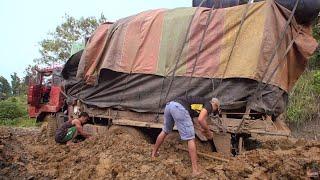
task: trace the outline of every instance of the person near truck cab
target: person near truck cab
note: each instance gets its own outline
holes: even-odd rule
[[[167,104],[164,111],[164,126],[161,133],[158,136],[155,144],[153,148],[151,156],[154,158],[158,155],[158,151],[166,136],[172,131],[175,123],[178,130],[180,136],[182,140],[188,142],[188,150],[192,165],[192,175],[195,176],[201,173],[200,172],[197,161],[197,156],[195,140],[195,132],[193,123],[192,118],[198,116],[198,121],[202,129],[202,133],[209,139],[212,139],[213,133],[209,129],[206,121],[210,113],[219,113],[220,109],[220,103],[217,98],[213,98],[210,100],[201,97],[189,96],[183,96],[185,97],[180,97],[168,103]]]
[[[91,135],[83,131],[83,124],[85,124],[89,118],[89,115],[85,112],[81,112],[79,118],[73,119],[71,119],[65,122],[61,125],[61,127],[56,130],[55,139],[56,142],[62,144],[67,143],[67,144],[71,143],[71,139],[72,141],[76,136],[80,135],[87,139]]]

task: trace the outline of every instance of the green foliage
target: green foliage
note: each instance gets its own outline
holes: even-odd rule
[[[289,105],[287,111],[287,119],[289,123],[300,124],[306,121],[311,120],[319,119],[320,109],[320,70],[319,72],[320,66],[320,48],[318,48],[314,54],[310,59],[309,67],[312,71],[305,72],[299,79],[289,97]],[[320,25],[316,23],[313,27],[313,35],[316,40],[320,43]]]
[[[6,100],[2,101],[0,101],[0,119],[5,120],[10,120],[23,117],[24,118],[28,117],[26,97],[26,95],[22,95],[24,96],[11,97]]]
[[[21,107],[20,108],[16,102],[8,101],[1,101],[0,104],[0,119],[9,120],[17,118],[23,116],[23,109]]]
[[[287,111],[287,118],[288,122],[293,123],[299,124],[306,121],[315,119],[319,118],[319,111],[320,107],[319,102],[320,102],[319,89],[318,89],[320,85],[319,80],[319,71],[310,71],[312,72],[307,72],[303,75],[299,79],[290,95],[289,100],[289,105]]]
[[[37,79],[37,75],[36,70],[35,71],[36,66],[29,65],[25,68],[24,73],[25,75],[22,80],[21,83],[22,94],[27,94],[27,91],[29,83],[31,82],[35,83],[36,79]]]
[[[26,118],[28,117],[27,106],[27,97],[26,95],[22,95],[22,96],[11,97],[6,100],[2,101],[0,101],[0,119],[5,120],[11,120],[17,118]]]
[[[27,106],[27,99],[26,95],[20,95],[22,96],[11,97],[6,100],[2,101],[0,101],[0,125],[13,126],[26,127],[37,126],[36,121],[35,119],[31,119],[28,117]]]
[[[25,92],[23,88],[24,88],[23,83],[19,77],[18,77],[16,72],[14,72],[11,76],[11,83],[12,95],[15,96],[19,96],[20,94]]]
[[[7,80],[7,79],[2,76],[0,76],[0,100],[4,100],[11,96],[11,89],[10,85]]]
[[[17,103],[15,104],[21,109],[23,113],[23,117],[27,117],[28,116],[27,107],[27,95],[24,94],[24,95],[17,96],[8,98],[6,101]]]
[[[50,65],[53,63],[58,63],[65,62],[69,58],[70,54],[71,47],[73,43],[80,40],[84,40],[84,38],[90,36],[93,32],[98,26],[100,24],[106,21],[106,19],[103,15],[98,19],[92,17],[76,19],[73,17],[66,15],[65,14],[64,21],[61,25],[57,26],[54,32],[48,34],[49,38],[45,39],[40,42],[40,50],[41,57],[34,60],[37,64],[41,64]]]
[[[316,93],[320,94],[320,71],[316,71],[318,72],[315,72],[313,78],[314,78],[313,82],[314,80],[313,84],[314,90],[315,88]]]
[[[310,59],[309,68],[312,69],[320,69],[320,49],[318,48],[314,54]],[[319,44],[320,42],[320,26],[319,24],[315,24],[313,27],[313,36],[318,42]]]

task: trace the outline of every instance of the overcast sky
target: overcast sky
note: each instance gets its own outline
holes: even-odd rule
[[[47,33],[54,31],[55,27],[61,23],[66,13],[77,18],[93,16],[99,17],[102,12],[108,20],[112,21],[147,10],[161,8],[165,8],[188,7],[192,5],[192,0],[92,0],[88,1],[82,0],[12,0],[0,0],[0,21],[1,25],[0,32],[0,74],[10,81],[10,74],[17,72],[19,76],[24,76],[23,72],[26,66],[33,63],[33,59],[39,57],[38,51],[39,47],[38,43],[47,36]]]

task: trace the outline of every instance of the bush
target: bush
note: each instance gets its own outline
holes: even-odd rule
[[[12,120],[16,118],[27,118],[28,116],[26,98],[25,94],[24,96],[11,97],[6,100],[2,101],[0,101],[0,120]]]
[[[2,101],[0,101],[0,125],[11,126],[28,127],[32,127],[37,125],[36,121],[35,119],[31,119],[28,117],[26,95],[20,95],[22,96],[11,97],[6,100]]]
[[[307,72],[301,76],[290,94],[289,99],[289,103],[287,111],[287,121],[290,123],[296,124],[300,124],[309,120],[313,120],[319,118],[319,107],[320,109],[319,101],[320,79],[320,75],[319,71],[310,71],[312,72]]]
[[[23,109],[21,107],[20,108],[16,102],[4,101],[0,101],[0,119],[7,119],[11,120],[16,118],[21,117],[24,115]]]
[[[320,67],[320,49],[319,46],[313,55],[310,59],[309,64],[309,69],[315,70],[318,69],[319,71]],[[318,42],[319,44],[320,42],[320,25],[319,23],[315,23],[317,24],[314,24],[313,29],[313,36]],[[319,22],[319,18],[318,18],[316,22]]]
[[[315,72],[314,76],[314,80],[313,85],[315,90],[319,95],[320,93],[320,71],[316,71],[318,72]]]

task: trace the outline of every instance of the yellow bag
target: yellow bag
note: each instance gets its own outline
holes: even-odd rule
[[[191,104],[191,109],[197,112],[198,113],[200,113],[203,108],[203,104]]]

